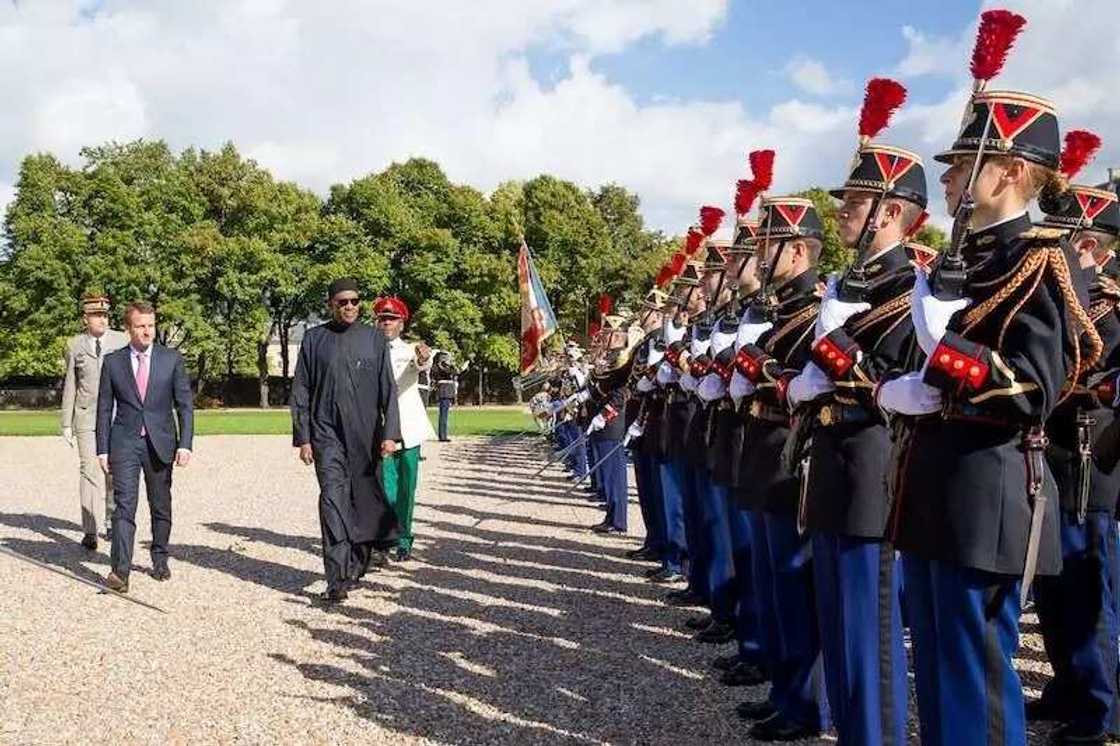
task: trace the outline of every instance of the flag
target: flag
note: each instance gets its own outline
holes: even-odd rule
[[[533,264],[529,250],[523,239],[519,254],[518,272],[521,302],[521,376],[531,372],[539,361],[542,342],[557,331],[557,322],[538,275]]]

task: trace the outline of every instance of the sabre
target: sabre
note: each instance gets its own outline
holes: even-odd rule
[[[94,582],[20,554],[4,545],[0,545],[0,552],[32,565],[94,588],[109,595],[161,613],[166,614],[166,611],[158,607],[140,600],[113,590]]]
[[[577,440],[570,444],[561,451],[555,454],[538,470],[531,476],[535,478],[540,475],[552,465],[563,459],[570,453],[574,451],[576,447],[585,443],[587,439],[586,434],[580,436]]]
[[[619,450],[625,447],[629,441],[629,433],[628,435],[597,462],[576,482],[567,489],[564,493],[565,497],[569,495],[587,479],[589,478],[591,474]]]

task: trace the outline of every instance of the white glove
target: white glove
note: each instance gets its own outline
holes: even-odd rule
[[[952,301],[942,301],[933,296],[924,272],[917,272],[911,296],[911,315],[918,343],[927,356],[932,355],[947,329],[953,315],[971,304],[971,299],[963,298]]]
[[[597,414],[591,421],[586,432],[587,436],[604,428],[606,424],[606,418],[601,414]]]
[[[810,401],[824,394],[835,390],[835,386],[825,373],[813,362],[809,362],[801,373],[794,377],[790,382],[787,392],[787,399],[792,409],[804,402]]]
[[[643,429],[640,422],[636,420],[627,430],[627,437],[631,439],[636,438],[641,436],[643,432]]]
[[[695,392],[698,383],[697,379],[692,376],[691,373],[685,373],[680,378],[679,382],[682,389],[687,392],[691,393]]]
[[[550,408],[552,413],[555,414],[560,412],[566,408],[566,400],[558,400],[550,403]]]
[[[641,393],[647,393],[655,389],[655,385],[648,377],[644,376],[639,379],[639,380],[636,386],[637,391]]]
[[[827,282],[826,293],[820,305],[814,333],[814,341],[817,341],[843,326],[849,318],[871,308],[870,304],[865,302],[854,303],[841,301],[837,297],[838,276],[830,275]]]
[[[878,391],[877,400],[880,407],[889,412],[905,415],[917,415],[928,414],[939,411],[942,407],[942,394],[938,389],[923,382],[924,370],[905,374],[882,385]]]
[[[679,380],[679,371],[674,368],[668,361],[663,361],[659,367],[656,376],[657,382],[662,386],[666,386],[675,383]]]
[[[737,406],[741,399],[754,393],[756,386],[740,373],[736,370],[733,374],[729,387],[729,393]]]
[[[710,348],[711,355],[714,357],[733,344],[737,337],[737,333],[731,333],[721,332],[717,330],[713,332],[711,337]]]
[[[726,392],[726,387],[719,375],[714,373],[709,373],[701,380],[696,391],[698,397],[705,402],[711,402],[723,398]]]
[[[75,448],[75,441],[72,428],[67,427],[62,429],[61,436],[66,443],[70,448]]]
[[[582,389],[582,390],[573,395],[576,403],[582,403],[587,401],[591,398],[591,394],[589,389]]]
[[[755,344],[764,332],[768,331],[772,326],[772,322],[756,323],[750,323],[744,320],[739,326],[736,338],[736,351],[747,344]]]

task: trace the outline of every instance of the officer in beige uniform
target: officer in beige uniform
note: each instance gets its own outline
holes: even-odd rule
[[[80,495],[82,512],[83,546],[94,551],[97,546],[95,507],[104,499],[106,536],[110,536],[112,531],[113,493],[110,476],[102,472],[97,459],[95,443],[96,408],[98,396],[101,366],[105,355],[127,345],[128,337],[122,332],[110,329],[108,313],[110,306],[108,298],[95,294],[86,294],[81,301],[84,331],[68,340],[64,351],[65,373],[61,412],[61,435],[70,447],[77,446],[80,459]]]
[[[389,341],[390,357],[397,389],[402,449],[382,459],[383,483],[388,501],[393,505],[400,525],[400,537],[395,558],[399,561],[410,560],[413,541],[412,521],[415,504],[415,494],[419,479],[420,443],[436,438],[419,391],[419,372],[431,369],[431,349],[423,343],[404,342],[401,336],[410,316],[408,306],[399,298],[392,296],[377,299],[373,308],[378,327]]]

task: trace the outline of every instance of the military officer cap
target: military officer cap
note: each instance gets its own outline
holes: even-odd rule
[[[666,293],[656,288],[650,290],[643,300],[641,305],[644,309],[652,311],[660,311],[664,306],[668,297]]]
[[[760,208],[758,235],[759,240],[776,240],[806,238],[824,239],[824,225],[812,201],[806,198],[790,196],[764,198]]]
[[[728,250],[728,253],[733,256],[740,256],[753,253],[758,233],[758,223],[741,215],[737,220],[735,235],[731,245]]]
[[[81,308],[83,314],[92,314],[107,313],[110,309],[110,301],[108,297],[102,294],[96,293],[87,293],[82,296],[80,304]]]
[[[704,271],[708,272],[724,270],[728,258],[726,253],[730,248],[731,242],[724,240],[709,239],[707,245],[702,267]]]
[[[690,287],[696,287],[700,285],[701,281],[701,275],[704,268],[704,263],[693,260],[687,263],[681,274],[676,280],[677,286]]]

